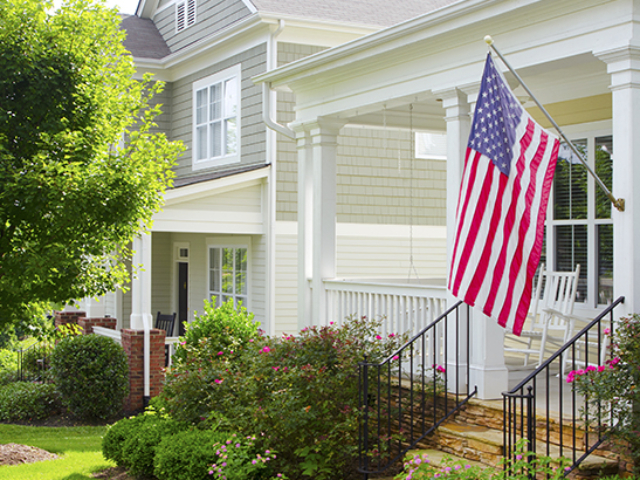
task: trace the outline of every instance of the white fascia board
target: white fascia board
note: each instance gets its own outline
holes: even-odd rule
[[[278,42],[327,47],[332,47],[343,44],[381,30],[383,27],[372,25],[358,24],[350,22],[340,22],[317,19],[302,18],[294,15],[261,13],[260,15],[264,22],[277,26],[280,21],[284,22],[285,28],[278,36]]]
[[[253,4],[251,0],[242,0],[242,1],[252,14],[253,13],[257,13],[257,9],[256,8]]]
[[[152,14],[156,12],[159,2],[159,0],[139,0],[136,10],[136,16],[142,18],[151,19]]]
[[[235,190],[258,184],[268,177],[271,166],[268,167],[215,179],[201,182],[172,189],[166,191],[164,197],[164,205],[173,205],[213,195],[224,193],[228,191]]]

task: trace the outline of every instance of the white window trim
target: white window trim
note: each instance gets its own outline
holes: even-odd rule
[[[175,3],[175,20],[176,34],[181,32],[185,30],[196,23],[197,17],[197,0],[180,0]],[[181,6],[184,10],[184,22],[180,28],[179,15],[179,10]],[[191,10],[192,15],[189,14]]]
[[[192,171],[231,164],[240,162],[241,156],[241,105],[242,101],[241,88],[241,65],[239,64],[202,79],[193,83],[192,90]],[[197,137],[196,133],[197,123],[197,92],[212,85],[224,82],[235,78],[238,98],[237,100],[236,119],[237,143],[235,153],[223,155],[202,160],[197,160]]]
[[[191,288],[191,264],[190,260],[191,254],[190,242],[173,242],[173,256],[171,277],[172,279],[172,292],[171,297],[172,311],[177,313],[178,307],[178,263],[185,263],[189,264],[188,276],[187,279],[189,288],[188,293],[188,304],[190,304]],[[188,250],[188,257],[185,258],[180,256],[180,250],[185,248]],[[188,308],[188,322],[193,321],[193,309]]]
[[[549,268],[554,268],[556,263],[555,252],[555,227],[563,225],[587,225],[587,256],[588,260],[587,273],[587,288],[590,293],[588,302],[575,303],[575,308],[585,314],[598,313],[603,305],[599,304],[596,293],[597,289],[597,273],[595,231],[597,225],[608,224],[613,224],[613,219],[595,219],[595,204],[593,200],[595,196],[595,191],[598,187],[589,173],[587,203],[587,219],[565,220],[553,220],[554,207],[553,202],[555,184],[551,189],[546,222],[546,259]],[[595,172],[595,139],[601,137],[612,136],[612,128],[611,121],[603,121],[590,124],[575,125],[563,127],[564,134],[572,141],[582,139],[587,139],[588,163]],[[615,155],[615,138],[614,140],[614,157]],[[581,265],[581,269],[586,268]]]
[[[252,307],[253,280],[252,255],[251,240],[247,237],[241,236],[239,237],[221,237],[207,238],[206,243],[207,247],[206,254],[206,282],[207,286],[206,293],[207,299],[210,299],[211,286],[209,273],[211,262],[211,248],[247,248],[247,301],[242,305],[250,312]]]

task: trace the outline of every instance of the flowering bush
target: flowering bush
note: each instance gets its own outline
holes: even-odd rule
[[[637,388],[640,378],[640,315],[635,314],[621,319],[609,345],[611,355],[606,364],[598,367],[592,366],[570,372],[567,376],[566,381],[573,384],[575,390],[586,397],[586,406],[582,409],[583,417],[591,424],[604,425],[609,433],[628,442],[637,469],[640,464],[640,393]],[[608,328],[604,334],[609,334]]]
[[[517,444],[513,461],[504,457],[497,468],[473,466],[463,461],[455,461],[445,457],[442,465],[435,465],[430,462],[427,454],[416,455],[404,462],[404,472],[396,476],[394,480],[424,480],[428,479],[449,480],[528,480],[532,478],[545,478],[549,480],[559,480],[564,478],[566,466],[568,463],[568,459],[553,460],[548,457],[525,451],[526,441],[522,440]]]
[[[305,328],[298,336],[285,335],[280,339],[257,336],[234,348],[233,354],[228,350],[213,351],[189,350],[185,360],[169,371],[163,395],[168,412],[175,418],[197,424],[211,425],[216,422],[231,424],[247,437],[257,433],[256,445],[263,450],[273,447],[278,453],[277,458],[270,457],[275,470],[293,478],[312,476],[319,480],[340,476],[351,467],[357,444],[358,399],[358,364],[366,353],[370,361],[381,360],[399,346],[404,338],[396,335],[383,338],[377,334],[379,322],[353,318],[340,327],[333,326]]]

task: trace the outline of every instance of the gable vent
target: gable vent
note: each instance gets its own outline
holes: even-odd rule
[[[176,32],[179,32],[192,25],[196,23],[196,0],[183,0],[176,3]]]

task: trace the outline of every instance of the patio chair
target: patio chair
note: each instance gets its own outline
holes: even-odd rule
[[[166,332],[166,337],[171,337],[173,335],[176,313],[170,314],[162,314],[158,312],[155,324],[155,328],[163,330]],[[165,344],[165,367],[169,366],[170,352],[170,346]]]
[[[533,293],[530,314],[520,337],[507,333],[507,338],[512,342],[523,346],[507,347],[504,351],[524,354],[524,366],[528,365],[529,355],[537,355],[537,366],[542,363],[546,354],[555,352],[572,337],[576,318],[573,313],[580,268],[577,264],[575,272],[565,272],[547,271],[542,263],[540,268]],[[534,345],[534,340],[538,342]]]

